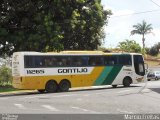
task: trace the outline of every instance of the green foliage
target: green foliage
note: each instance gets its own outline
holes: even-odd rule
[[[11,85],[12,76],[11,73],[11,69],[8,67],[4,65],[3,64],[0,68],[0,85],[3,86],[7,85]]]
[[[0,86],[0,93],[5,92],[6,92],[19,91],[19,90],[14,88],[11,86]]]
[[[28,0],[0,0],[0,18],[1,16],[0,23],[0,55],[4,55],[5,53],[9,55],[16,51],[38,51],[42,52],[49,51],[72,50],[72,49],[83,50],[90,50],[97,49],[97,46],[101,44],[101,42],[104,37],[103,27],[107,22],[107,18],[111,15],[111,11],[104,10],[100,0],[47,0],[49,1],[43,0],[34,1]]]
[[[128,40],[126,39],[125,41],[121,42],[120,41],[118,47],[123,51],[127,52],[131,52],[140,53],[141,52],[141,48],[140,45],[133,40]]]
[[[142,35],[143,51],[144,51],[143,54],[145,51],[145,40],[144,36],[147,34],[152,33],[152,28],[153,30],[152,25],[153,24],[147,24],[146,21],[143,20],[142,23],[138,23],[137,25],[133,25],[133,29],[134,28],[131,32],[131,35],[133,35],[137,34]]]
[[[146,47],[145,50],[147,55],[148,54],[150,53],[150,48]]]
[[[147,24],[146,21],[143,20],[142,23],[138,23],[137,25],[133,25],[134,30],[131,31],[131,35],[137,34],[144,35],[150,33],[151,33],[151,32],[153,28],[152,29],[152,24]]]
[[[108,49],[104,47],[98,47],[98,51],[102,51],[107,53],[112,52],[112,49]]]
[[[160,48],[160,42],[157,44],[156,44],[152,47],[151,48],[149,51],[149,54],[153,56],[157,56],[159,52]]]

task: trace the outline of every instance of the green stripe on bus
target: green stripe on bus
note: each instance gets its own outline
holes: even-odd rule
[[[106,68],[105,66],[102,72],[98,78],[94,83],[94,85],[102,85],[107,76],[108,76],[113,68],[113,66],[107,66]]]
[[[108,74],[105,80],[102,84],[104,85],[108,85],[112,84],[112,83],[122,68],[122,65],[116,65],[118,66],[114,66],[109,75]]]

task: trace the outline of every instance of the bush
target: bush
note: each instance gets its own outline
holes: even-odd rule
[[[3,64],[0,68],[0,85],[2,86],[6,86],[11,85],[12,81],[12,79],[11,68],[8,67],[4,65]]]
[[[149,54],[153,56],[157,56],[159,51],[157,47],[155,46],[151,48],[149,52]]]
[[[121,42],[120,41],[118,46],[122,51],[126,52],[130,52],[141,53],[142,51],[142,50],[139,44],[135,42],[137,41],[133,40],[130,40],[126,39],[125,41]]]
[[[157,56],[159,52],[160,46],[160,41],[157,45],[156,43],[153,47],[152,46],[149,52],[149,54],[153,56]]]
[[[150,48],[147,48],[146,46],[145,50],[146,54],[150,54]]]

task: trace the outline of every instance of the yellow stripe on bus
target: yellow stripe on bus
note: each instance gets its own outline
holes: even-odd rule
[[[71,87],[80,87],[89,86],[93,86],[96,80],[102,72],[104,69],[104,67],[95,67],[91,73],[92,74],[88,74],[74,75],[65,75],[49,76],[28,76],[22,77],[22,84],[14,83],[13,84],[14,87],[21,89],[45,89],[45,84],[46,86],[47,81],[51,80],[55,80],[58,83],[60,83],[61,80],[66,79],[70,81],[71,83]]]

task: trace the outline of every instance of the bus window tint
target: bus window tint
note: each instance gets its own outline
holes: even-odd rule
[[[35,63],[35,67],[38,68],[45,67],[45,59],[44,58],[46,57],[39,56],[35,56],[34,59]]]
[[[45,67],[50,67],[57,66],[57,58],[53,56],[48,56],[44,58]]]
[[[44,57],[38,56],[24,56],[24,67],[27,68],[35,68],[33,67],[37,68],[44,67],[45,66],[44,62],[45,64],[44,59]]]
[[[52,62],[51,66],[54,67],[52,66],[57,66],[57,61],[58,61],[56,57],[52,57],[51,60],[52,61],[51,64]]]
[[[75,57],[71,57],[71,61],[72,61],[71,65],[74,66],[86,66],[87,64],[87,60],[88,58],[84,56],[75,56],[77,57],[73,56]]]
[[[44,59],[44,63],[46,67],[53,65],[52,64],[51,58],[49,57],[45,57]]]
[[[97,56],[90,56],[89,58],[88,65],[93,66],[99,66],[103,65],[103,57]]]
[[[105,56],[104,59],[104,64],[107,65],[116,65],[117,63],[118,57],[116,56]]]
[[[55,56],[57,57],[52,57],[52,67],[56,67],[54,66],[59,67],[63,67],[71,65],[70,64],[70,57],[62,56]]]
[[[134,55],[134,59],[135,63],[144,63],[143,57],[140,55]]]
[[[131,56],[129,55],[121,55],[120,57],[119,55],[118,63],[122,65],[132,65],[132,63]]]
[[[34,57],[32,56],[24,56],[24,67],[26,68],[30,68],[34,67]]]

